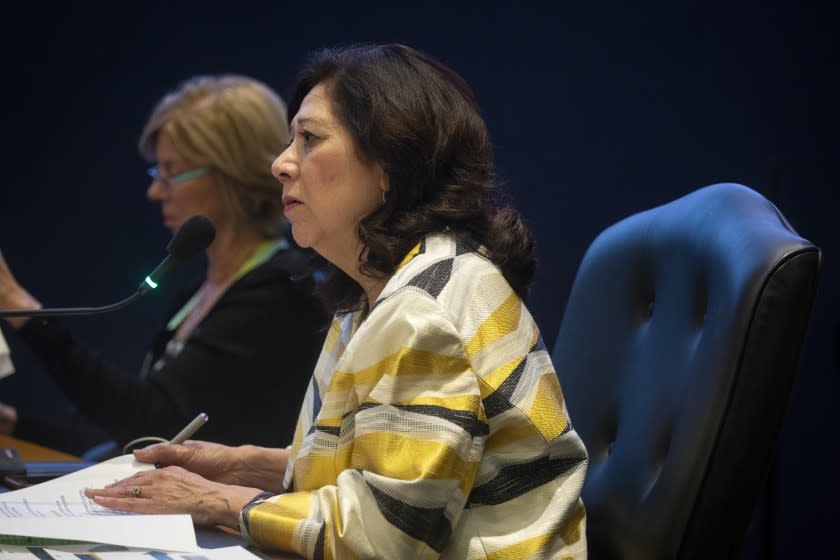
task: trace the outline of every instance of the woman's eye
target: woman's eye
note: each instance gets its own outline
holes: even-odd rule
[[[305,143],[309,144],[313,140],[317,138],[315,135],[308,131],[303,131],[302,130],[301,135],[303,138]]]

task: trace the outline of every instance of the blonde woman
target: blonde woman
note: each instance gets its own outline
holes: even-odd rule
[[[18,318],[8,319],[80,412],[121,444],[143,435],[173,436],[201,411],[212,418],[201,431],[201,438],[228,444],[280,445],[291,436],[300,402],[322,342],[323,311],[312,295],[313,285],[306,258],[283,237],[282,188],[270,173],[271,162],[290,141],[284,102],[267,86],[246,76],[195,76],[158,101],[138,141],[141,154],[152,164],[147,198],[160,206],[164,226],[174,232],[187,219],[199,213],[208,216],[216,226],[216,238],[208,248],[206,276],[198,287],[184,294],[165,323],[139,374],[120,371],[81,346],[59,320]],[[42,304],[18,284],[0,255],[0,309],[38,309]],[[15,436],[37,438],[37,427],[50,419],[21,417],[16,420]],[[67,434],[64,448],[74,451],[73,434]]]

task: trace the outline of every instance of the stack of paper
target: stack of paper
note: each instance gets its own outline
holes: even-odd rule
[[[19,490],[0,494],[0,549],[5,553],[15,551],[7,545],[47,546],[60,545],[63,551],[71,541],[110,545],[140,550],[151,550],[189,553],[201,551],[204,558],[241,558],[239,551],[251,558],[257,558],[240,547],[235,556],[225,555],[225,549],[218,549],[218,554],[208,556],[207,551],[199,549],[190,515],[155,515],[131,514],[103,508],[83,495],[85,487],[99,488],[143,470],[154,469],[153,465],[139,463],[130,455],[124,455],[43,483]],[[105,559],[116,551],[104,557],[101,551],[96,555]]]
[[[214,549],[200,549],[198,554],[193,552],[185,553],[163,552],[159,551],[109,550],[102,545],[94,546],[80,545],[57,548],[40,548],[10,547],[0,545],[0,558],[7,560],[143,560],[260,560],[242,547],[230,547]]]

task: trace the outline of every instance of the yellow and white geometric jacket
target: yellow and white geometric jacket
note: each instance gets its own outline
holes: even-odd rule
[[[423,558],[494,559],[586,558],[585,515],[580,493],[587,465],[586,450],[570,423],[552,363],[533,318],[494,264],[447,233],[427,237],[408,254],[362,323],[359,312],[334,317],[298,419],[283,493],[251,504],[242,513],[242,532],[262,549],[293,551],[307,558],[341,559],[348,558],[406,559]]]

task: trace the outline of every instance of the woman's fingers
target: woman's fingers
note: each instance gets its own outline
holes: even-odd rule
[[[15,430],[18,418],[17,409],[13,406],[0,403],[0,434],[8,435],[12,435]]]
[[[141,485],[155,485],[161,480],[171,477],[182,480],[184,473],[188,472],[179,467],[172,466],[166,468],[137,472],[126,478],[106,485],[104,488],[115,488],[124,486]]]
[[[189,472],[179,467],[166,468],[140,472],[100,489],[86,488],[83,494],[101,506],[124,511],[146,513],[183,513],[191,515],[195,523],[203,524],[224,522],[233,519],[229,510],[229,500],[225,495],[226,488],[222,485],[210,481],[194,473]]]
[[[134,457],[139,461],[146,463],[186,466],[191,461],[198,459],[200,460],[197,454],[212,447],[205,442],[192,440],[188,440],[181,444],[157,443],[134,451]]]
[[[108,488],[120,486],[128,484],[135,484],[139,481],[148,477],[147,472],[138,472],[126,478],[109,484],[104,487]]]
[[[158,443],[140,449],[134,450],[133,455],[139,462],[154,464],[178,464],[178,458],[179,454],[178,445],[174,445],[167,443]]]
[[[103,507],[128,512],[154,514],[160,514],[169,513],[165,502],[158,500],[129,497],[123,497],[100,495],[96,495],[91,498],[94,502]]]
[[[92,488],[85,488],[84,493],[87,497],[95,500],[102,497],[115,498],[150,499],[152,495],[150,491],[150,486],[144,487],[138,484],[136,485],[114,485],[103,488],[96,489]]]

